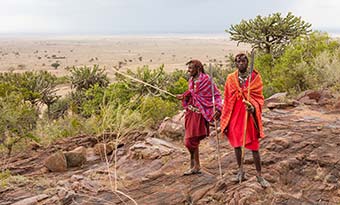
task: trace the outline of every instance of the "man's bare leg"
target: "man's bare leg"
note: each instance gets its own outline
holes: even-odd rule
[[[261,161],[259,151],[252,151],[253,155],[254,163],[256,168],[257,174],[257,180],[263,188],[266,188],[270,186],[269,182],[264,179],[261,174]]]
[[[234,149],[234,150],[238,166],[239,170],[236,176],[231,180],[234,182],[238,182],[242,180],[242,181],[246,180],[244,171],[241,171],[240,168],[241,164],[241,160],[242,152],[241,147],[237,147],[235,148]]]
[[[199,169],[200,171],[200,166],[199,153],[199,149],[198,146],[195,150],[194,148],[194,165],[193,169],[198,171]]]

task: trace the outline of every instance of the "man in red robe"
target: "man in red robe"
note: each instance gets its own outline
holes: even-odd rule
[[[225,86],[224,97],[224,103],[221,118],[221,129],[226,135],[231,145],[234,149],[239,169],[241,165],[242,147],[243,143],[245,120],[247,113],[248,115],[245,142],[245,148],[250,149],[252,152],[257,174],[257,179],[262,187],[268,187],[269,183],[261,176],[261,162],[259,152],[259,139],[264,137],[261,115],[262,113],[262,107],[264,103],[264,98],[262,93],[263,85],[260,74],[255,69],[251,74],[248,65],[248,57],[244,54],[238,54],[235,58],[236,67],[239,69],[228,75]],[[245,173],[240,168],[234,180],[236,182],[245,180]],[[248,86],[250,86],[250,98],[247,100],[248,92]],[[249,78],[251,75],[251,83],[249,83]]]
[[[189,89],[184,93],[180,95],[176,95],[178,99],[182,100],[182,104],[186,111],[185,114],[185,134],[184,143],[188,150],[190,154],[190,168],[183,174],[185,175],[196,174],[200,173],[199,148],[199,144],[202,139],[209,135],[209,122],[212,122],[220,116],[220,112],[222,108],[222,102],[220,93],[218,89],[215,84],[213,84],[211,79],[209,75],[205,74],[203,66],[201,62],[197,60],[191,60],[185,65],[188,65],[188,73],[190,74],[189,85]],[[215,106],[213,103],[213,95],[215,99]]]

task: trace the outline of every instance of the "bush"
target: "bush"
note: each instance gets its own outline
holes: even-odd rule
[[[146,83],[150,84],[161,89],[165,89],[168,84],[168,79],[164,70],[164,65],[163,65],[156,69],[151,69],[147,66],[141,67],[143,68],[138,68],[136,72],[134,72],[130,70],[127,71],[127,74]],[[141,96],[152,95],[156,96],[163,95],[160,91],[149,86],[148,86],[136,81],[125,77],[120,74],[116,73],[116,80],[125,84],[124,86],[131,92],[135,93]]]
[[[51,122],[51,121],[40,120],[38,124],[37,128],[35,131],[36,135],[40,138],[43,144],[48,144],[58,139],[68,137],[75,136],[81,134],[94,134],[96,129],[96,124],[92,121],[88,120],[77,115],[69,115],[62,118],[60,118]]]
[[[36,128],[36,124],[38,119],[38,113],[36,109],[31,105],[23,101],[21,96],[17,94],[12,93],[12,95],[0,98],[0,144],[7,148],[8,151],[7,154],[10,155],[14,146],[18,143],[24,139],[29,139],[38,140],[31,132]]]
[[[14,72],[2,73],[0,75],[0,82],[6,85],[10,85],[8,90],[5,92],[8,93],[14,91],[19,92],[23,96],[24,100],[29,102],[33,105],[38,105],[38,103],[43,103],[49,106],[59,98],[56,94],[57,76],[53,75],[46,71],[36,71],[32,72],[28,71],[23,73],[12,73]],[[3,97],[4,92],[1,92]]]
[[[109,83],[109,81],[106,72],[105,74],[105,69],[101,69],[98,65],[95,65],[91,68],[86,66],[82,67],[73,67],[70,69],[71,75],[70,79],[72,84],[72,87],[77,89],[75,90],[79,91],[86,90],[95,85],[96,84],[101,87],[106,87]]]
[[[69,110],[70,104],[70,98],[68,97],[64,97],[59,99],[50,106],[49,111],[46,112],[47,115],[49,119],[55,120],[66,115],[68,108]]]
[[[314,59],[314,66],[315,66],[319,84],[324,88],[334,88],[336,92],[337,90],[339,93],[340,89],[340,59],[339,52],[340,54],[340,49],[336,49],[333,54],[327,51],[322,53]]]
[[[185,92],[187,89],[188,91],[188,82],[185,78],[181,77],[180,78],[168,87],[169,92],[173,94],[181,94]]]
[[[177,103],[161,99],[162,98],[156,97],[147,96],[143,98],[141,105],[139,109],[143,120],[151,120],[150,123],[151,126],[157,123],[162,120],[166,117],[171,117],[176,114],[179,108],[179,104]]]
[[[318,56],[325,52],[336,57],[336,52],[340,46],[339,42],[331,39],[327,34],[315,32],[306,37],[297,39],[287,46],[283,54],[279,57],[275,59],[269,54],[260,53],[256,56],[255,65],[262,75],[264,84],[264,94],[266,98],[277,92],[283,92],[298,93],[305,90],[321,86],[320,75],[319,69],[317,64]]]

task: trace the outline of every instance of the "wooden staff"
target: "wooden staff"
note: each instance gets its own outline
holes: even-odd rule
[[[241,162],[240,167],[241,175],[239,179],[239,183],[241,183],[242,182],[243,168],[245,153],[246,136],[247,130],[247,126],[248,118],[249,114],[247,110],[246,111],[244,125],[243,140],[241,150]],[[250,92],[251,78],[254,67],[254,50],[252,50],[251,55],[251,62],[248,81],[248,86],[247,99],[244,99],[250,101]]]
[[[159,91],[167,94],[171,96],[176,98],[177,97],[173,94],[165,90],[159,88],[143,81],[139,79],[133,77],[122,72],[117,69],[113,68],[113,71],[122,75],[125,77],[126,77],[135,81],[143,84],[153,88]]]
[[[214,119],[214,124],[216,132],[217,144],[217,154],[219,169],[220,178],[222,179],[222,173],[220,157],[220,145],[219,138],[220,134],[217,129],[217,121],[218,120]],[[216,111],[215,96],[213,80],[213,76],[211,64],[209,64],[210,75],[211,81],[211,88],[212,96],[213,108],[213,112],[215,116]]]

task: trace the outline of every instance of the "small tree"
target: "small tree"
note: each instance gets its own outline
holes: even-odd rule
[[[286,17],[281,17],[281,13],[275,13],[267,17],[263,17],[259,15],[255,18],[247,21],[243,20],[239,24],[235,25],[231,25],[230,29],[225,31],[231,35],[231,40],[251,44],[253,48],[257,48],[267,53],[271,53],[274,57],[279,55],[283,51],[284,47],[288,44],[294,39],[302,35],[305,35],[311,32],[311,24],[301,20],[301,17],[295,17],[290,11]]]
[[[14,72],[2,73],[0,75],[0,83],[11,85],[10,86],[11,89],[8,89],[7,93],[11,92],[16,91],[22,94],[24,100],[29,102],[33,105],[37,105],[40,103],[46,104],[49,107],[53,103],[59,98],[56,94],[57,77],[46,71],[29,71],[22,73],[12,73]]]
[[[57,62],[54,63],[50,65],[55,69],[56,69],[61,65]]]
[[[32,139],[37,140],[32,133],[35,128],[38,117],[38,113],[36,109],[30,104],[22,100],[20,94],[15,93],[11,93],[11,95],[4,97],[0,97],[0,143],[7,148],[8,152],[8,156],[10,156],[14,145],[24,139]]]
[[[71,68],[70,73],[71,71],[71,79],[72,87],[77,89],[75,90],[79,91],[86,90],[96,84],[101,87],[106,87],[109,83],[109,81],[106,72],[105,74],[105,69],[101,69],[98,65],[95,65],[91,68],[86,66],[82,67],[75,67]]]

